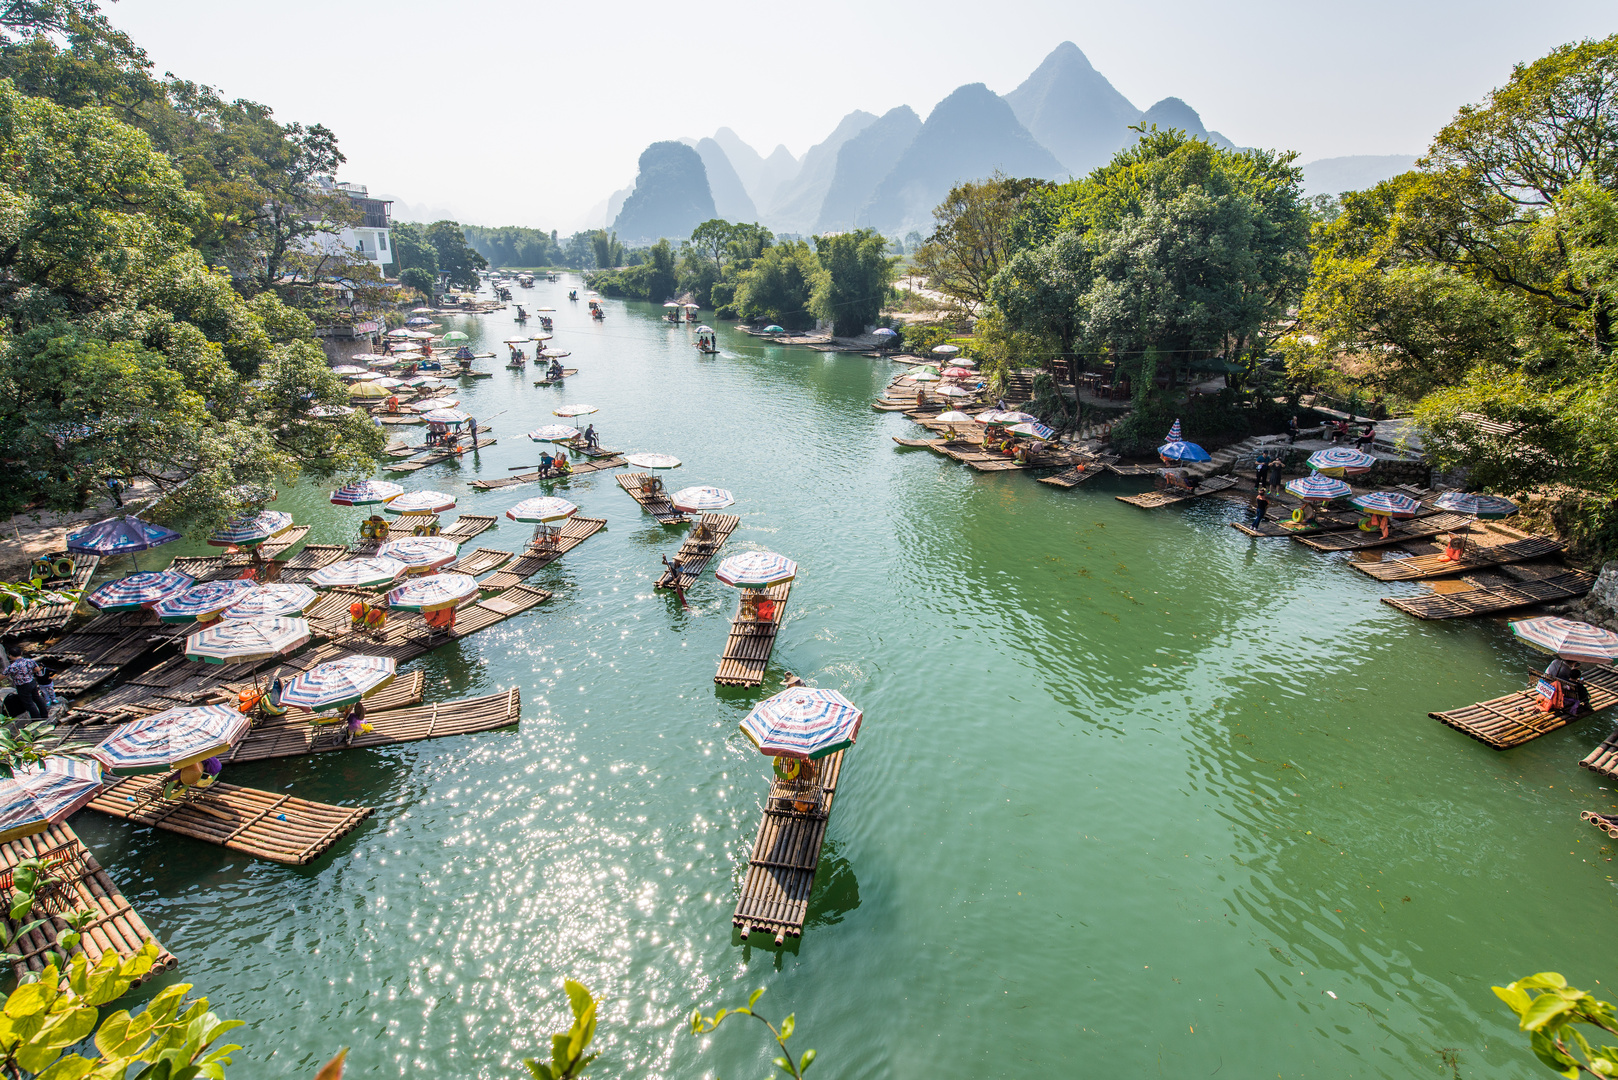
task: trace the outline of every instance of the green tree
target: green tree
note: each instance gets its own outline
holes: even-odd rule
[[[464,289],[475,289],[479,283],[479,271],[488,267],[488,261],[467,243],[464,231],[458,222],[441,220],[428,226],[425,231],[425,239],[436,250],[438,271],[448,276],[451,285]]]
[[[421,293],[430,300],[436,289],[436,275],[421,267],[409,267],[399,273],[399,281],[404,285],[414,289]]]
[[[736,236],[736,226],[722,219],[711,219],[697,226],[691,234],[690,243],[696,253],[712,261],[716,277],[723,274],[726,259],[730,256],[730,244]]]
[[[914,268],[935,288],[951,299],[963,314],[974,315],[989,302],[989,284],[1015,250],[1013,227],[1023,202],[1030,194],[1052,188],[1050,182],[1033,179],[1014,179],[999,174],[988,180],[967,182],[956,185],[934,211],[935,227],[927,242],[914,251]]]
[[[677,276],[675,255],[668,238],[662,238],[648,249],[646,265],[650,268],[644,279],[645,296],[654,301],[673,299],[677,284]]]
[[[1086,299],[1093,284],[1093,254],[1084,234],[1072,230],[1039,247],[1016,252],[991,282],[989,298],[1010,329],[1043,337],[1061,354],[1072,354],[1085,326]]]
[[[436,280],[439,270],[437,249],[427,238],[425,228],[419,224],[408,222],[395,222],[390,230],[396,269],[401,272],[408,269],[423,269]]]
[[[825,275],[825,271],[807,243],[800,240],[777,244],[767,248],[737,280],[735,302],[744,317],[750,319],[767,318],[789,329],[802,329],[813,325],[812,300]]]
[[[815,315],[832,323],[833,333],[842,336],[859,335],[879,317],[884,301],[895,279],[898,259],[886,255],[887,240],[874,229],[860,230],[815,238],[815,246],[824,272],[815,288],[810,305]]]

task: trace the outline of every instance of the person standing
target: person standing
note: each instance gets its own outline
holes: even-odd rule
[[[1268,468],[1268,486],[1271,494],[1281,494],[1283,479],[1284,465],[1280,455],[1271,459]]]
[[[34,718],[45,719],[48,715],[48,709],[37,680],[44,669],[37,661],[20,653],[16,641],[11,641],[8,645],[7,651],[13,658],[3,671],[9,679],[28,714]]]
[[[1269,506],[1269,499],[1261,487],[1256,493],[1253,503],[1254,514],[1250,528],[1257,530],[1266,519]]]
[[[1264,491],[1270,460],[1268,452],[1260,452],[1255,459],[1255,490]]]

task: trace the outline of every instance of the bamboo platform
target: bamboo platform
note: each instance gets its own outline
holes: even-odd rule
[[[393,614],[380,637],[365,631],[351,632],[332,639],[327,645],[304,652],[285,663],[301,671],[347,655],[369,655],[389,657],[403,663],[451,641],[459,640],[548,600],[551,593],[516,583],[498,594],[457,608],[455,625],[446,633],[429,630],[420,614]]]
[[[513,561],[494,574],[479,583],[484,590],[509,590],[560,558],[606,526],[606,519],[586,518],[576,516],[567,520],[560,528],[555,545],[543,548],[529,547]]]
[[[1078,463],[1080,456],[1071,451],[1061,450],[1047,451],[1020,463],[1015,458],[996,451],[984,451],[980,442],[965,440],[949,440],[933,449],[980,472],[1018,471],[1062,467]]]
[[[374,812],[372,807],[344,807],[223,783],[201,790],[187,788],[179,798],[167,799],[162,795],[165,775],[125,777],[110,784],[88,805],[88,809],[137,824],[168,831],[268,861],[297,866],[312,863]]]
[[[792,583],[788,582],[763,589],[763,597],[775,601],[775,609],[771,620],[742,620],[739,606],[733,621],[714,681],[720,685],[752,687],[762,683],[785,610]]]
[[[1245,521],[1231,522],[1231,527],[1249,536],[1257,538],[1284,538],[1355,529],[1362,515],[1323,511],[1308,525],[1293,526],[1288,518],[1264,521],[1256,529]],[[1272,502],[1272,507],[1285,511],[1285,507],[1277,507]]]
[[[316,728],[309,723],[306,714],[288,715],[256,726],[223,760],[238,763],[301,756],[337,750],[373,748],[502,729],[517,724],[520,718],[520,692],[515,688],[481,697],[378,711],[378,705],[367,699],[367,720],[374,729],[344,742],[342,731]]]
[[[537,387],[543,387],[556,385],[560,385],[565,379],[578,374],[578,369],[574,368],[564,368],[560,376],[553,378],[549,377],[533,381],[533,385]]]
[[[690,589],[702,575],[723,544],[739,525],[739,515],[703,513],[697,526],[705,531],[705,539],[695,540],[696,527],[688,534],[674,560],[681,566],[678,585],[681,589]],[[676,584],[671,573],[666,568],[654,586],[661,589],[674,588]]]
[[[72,597],[67,603],[36,606],[0,621],[0,633],[26,637],[46,635],[59,631],[65,627],[76,611],[79,600],[98,567],[100,559],[96,556],[77,555],[73,557],[74,573],[68,578],[46,580],[43,586]]]
[[[819,811],[808,813],[776,808],[784,798],[791,798],[792,788],[773,780],[732,920],[745,941],[754,929],[773,934],[777,945],[783,944],[787,935],[801,937],[830,813],[846,751],[839,751],[820,761],[824,794]]]
[[[1114,474],[1122,476],[1143,476],[1156,475],[1158,470],[1166,466],[1160,465],[1119,465],[1115,463],[1108,463],[1105,467]]]
[[[513,553],[495,549],[477,548],[471,553],[464,555],[455,562],[445,567],[442,572],[458,573],[476,577],[500,567],[513,558]]]
[[[1415,597],[1382,597],[1382,602],[1421,619],[1444,619],[1489,614],[1529,605],[1582,596],[1593,586],[1594,577],[1581,571],[1571,571],[1553,577],[1506,586],[1487,587],[1467,591]]]
[[[1562,551],[1565,544],[1543,537],[1533,537],[1510,543],[1474,549],[1460,559],[1447,560],[1441,555],[1431,555],[1373,563],[1353,562],[1354,568],[1377,580],[1386,581],[1418,580],[1441,577],[1471,570],[1546,557]]]
[[[1537,697],[1531,690],[1523,690],[1506,696],[1448,711],[1428,713],[1430,717],[1498,750],[1513,749],[1592,713],[1583,713],[1575,719],[1562,714],[1540,711]],[[1618,704],[1618,671],[1602,666],[1593,666],[1585,671],[1585,683],[1590,695],[1592,712],[1598,712]],[[1581,764],[1595,768],[1587,763],[1601,752],[1599,748]]]
[[[305,583],[313,573],[323,567],[348,558],[349,552],[345,545],[329,544],[316,545],[308,544],[296,555],[283,564],[278,580],[283,583]]]
[[[1385,538],[1379,532],[1362,532],[1356,528],[1323,535],[1294,535],[1297,541],[1317,551],[1328,552],[1363,550],[1396,544],[1411,540],[1426,539],[1467,525],[1472,519],[1465,515],[1442,513],[1395,524]]]
[[[1170,489],[1155,490],[1136,495],[1115,497],[1120,501],[1146,509],[1154,509],[1194,499],[1228,489],[1237,485],[1238,478],[1227,475],[1209,478],[1199,483],[1195,489],[1189,491]]]
[[[475,445],[460,446],[455,449],[435,450],[427,454],[404,461],[384,465],[385,471],[407,473],[421,470],[448,460],[495,444],[497,440],[492,438],[478,438]]]
[[[1614,730],[1603,742],[1579,762],[1580,766],[1610,779],[1618,780],[1618,730]],[[1592,691],[1592,701],[1596,697]]]
[[[1596,827],[1611,838],[1618,839],[1618,816],[1602,814],[1594,811],[1582,811],[1580,815],[1580,820],[1588,822]]]
[[[666,489],[657,494],[649,494],[643,490],[643,485],[646,480],[651,479],[651,474],[643,473],[620,473],[615,478],[617,482],[646,512],[650,514],[661,524],[679,524],[689,520],[685,513],[675,508],[669,500]]]
[[[560,481],[574,476],[624,467],[627,463],[622,455],[615,451],[603,457],[571,464],[570,472],[566,474],[552,473],[544,477],[536,470],[501,479],[472,481],[470,486],[480,490],[495,490],[543,480]]]
[[[1105,471],[1105,467],[1117,459],[1108,457],[1098,457],[1087,463],[1078,465],[1052,476],[1038,478],[1037,482],[1065,489],[1070,489],[1095,478]]]
[[[80,944],[93,967],[108,951],[126,959],[136,954],[148,939],[158,940],[68,824],[62,822],[36,835],[0,844],[0,870],[7,872],[3,879],[9,883],[9,870],[26,858],[60,856],[58,871],[67,886],[61,902],[50,906],[95,913],[83,934]],[[16,975],[43,970],[47,965],[41,953],[56,946],[57,932],[66,927],[53,918],[18,941],[19,955],[12,965]],[[158,942],[159,952],[154,965],[144,977],[135,980],[136,985],[176,967],[176,958]],[[14,932],[19,924],[7,918],[7,929]]]
[[[898,445],[909,448],[920,448],[935,449],[940,448],[949,440],[944,438],[924,439],[915,439],[903,438],[895,436],[892,440]]]

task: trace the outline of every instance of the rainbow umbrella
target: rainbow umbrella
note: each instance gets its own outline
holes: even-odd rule
[[[196,583],[190,576],[173,570],[139,572],[101,585],[86,597],[87,601],[99,610],[111,612],[133,610],[159,602],[184,592]]]
[[[722,561],[716,571],[716,577],[725,584],[741,588],[761,588],[794,580],[798,567],[795,562],[783,556],[767,551],[751,551],[731,556]]]
[[[681,466],[680,460],[670,455],[657,453],[636,453],[627,456],[626,460],[628,464],[640,468],[663,469],[669,469]]]
[[[582,404],[566,405],[552,411],[554,416],[571,417],[596,413],[600,410],[592,405]]]
[[[89,751],[88,755],[108,768],[125,771],[179,769],[225,752],[251,730],[251,717],[229,706],[176,707],[121,726]]]
[[[351,506],[371,505],[385,503],[403,493],[405,489],[400,485],[390,482],[375,480],[361,480],[346,484],[332,493],[330,499],[333,504]]]
[[[698,512],[718,510],[731,505],[735,502],[735,498],[729,490],[710,486],[699,486],[682,489],[670,496],[670,502],[676,509],[689,512]]]
[[[1565,660],[1592,663],[1604,663],[1618,658],[1618,635],[1584,622],[1553,616],[1543,616],[1516,621],[1511,624],[1511,630],[1517,637],[1543,651],[1557,655]]]
[[[102,781],[101,767],[98,762],[51,756],[39,764],[15,767],[12,778],[0,778],[0,843],[43,832],[49,825],[59,823],[94,799],[101,789]]]
[[[1285,485],[1285,490],[1304,501],[1326,501],[1351,494],[1352,489],[1345,481],[1314,473],[1308,476],[1288,481]]]
[[[1183,441],[1183,435],[1181,425],[1178,417],[1173,423],[1166,437],[1165,441],[1170,443]]]
[[[410,573],[421,573],[447,565],[457,558],[458,546],[454,540],[438,536],[410,536],[386,542],[377,549],[377,556],[402,562]]]
[[[392,682],[396,674],[396,661],[392,658],[359,655],[326,662],[296,676],[284,683],[277,701],[282,707],[294,707],[313,712],[346,707]]]
[[[1483,519],[1496,519],[1509,516],[1519,511],[1516,503],[1509,499],[1486,494],[1457,492],[1444,492],[1433,500],[1433,505],[1439,509],[1466,514]]]
[[[321,568],[310,575],[309,582],[319,588],[374,588],[393,583],[406,573],[406,566],[394,558],[364,557],[337,562]]]
[[[545,425],[529,433],[528,437],[534,441],[547,441],[556,442],[576,439],[580,433],[578,428],[566,425],[554,424],[556,425]]]
[[[428,490],[410,492],[391,499],[384,507],[385,511],[396,514],[432,514],[452,509],[457,505],[454,496],[435,491]]]
[[[292,514],[280,511],[261,510],[240,515],[230,520],[207,541],[210,545],[249,548],[258,546],[294,527]]]
[[[307,585],[274,583],[262,586],[225,609],[221,616],[225,619],[250,619],[264,617],[302,615],[317,601],[319,595]]]
[[[433,423],[456,424],[467,422],[472,419],[471,415],[457,409],[449,408],[436,408],[421,414],[424,420]]]
[[[1002,410],[988,410],[978,414],[976,418],[977,422],[986,424],[995,423],[1014,424],[1024,422],[1036,422],[1038,418],[1025,412]]]
[[[244,619],[225,619],[188,635],[185,645],[185,655],[188,660],[217,664],[244,663],[270,659],[290,652],[309,641],[311,632],[308,622],[301,618],[260,617]]]
[[[141,520],[131,515],[104,520],[85,529],[67,536],[66,548],[69,553],[108,556],[136,553],[181,539],[180,533]]]
[[[1211,460],[1211,455],[1198,444],[1182,441],[1171,441],[1158,448],[1158,452],[1162,460],[1170,463],[1199,462]]]
[[[161,621],[167,623],[184,623],[218,614],[259,587],[254,581],[243,579],[226,579],[198,584],[177,595],[173,595],[155,604],[152,609]]]
[[[759,703],[740,724],[742,732],[766,755],[810,759],[819,759],[854,745],[861,724],[862,712],[845,697],[834,690],[803,687],[796,687],[781,692]]]
[[[1374,466],[1376,460],[1373,456],[1351,448],[1343,447],[1334,447],[1312,453],[1306,462],[1318,472],[1333,476],[1356,475],[1367,471]]]
[[[1037,421],[1021,423],[1010,426],[1008,430],[1014,433],[1037,438],[1043,440],[1053,440],[1056,436],[1056,430]],[[1193,444],[1184,444],[1188,446]]]
[[[540,523],[561,520],[571,516],[579,510],[576,505],[561,498],[550,496],[543,496],[523,500],[506,511],[506,516],[515,521],[527,523]]]
[[[431,612],[455,606],[480,592],[478,584],[471,576],[457,573],[442,573],[419,578],[397,588],[387,594],[388,606],[398,609]]]
[[[1420,501],[1396,492],[1379,491],[1354,497],[1351,504],[1372,514],[1400,518],[1413,518],[1420,509]]]

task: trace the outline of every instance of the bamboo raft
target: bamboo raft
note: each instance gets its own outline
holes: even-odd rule
[[[515,476],[491,480],[473,480],[470,486],[479,490],[495,490],[543,480],[560,481],[575,475],[581,475],[623,467],[628,463],[618,452],[613,452],[603,457],[572,464],[569,473],[565,474],[552,473],[543,477],[538,470],[521,473]]]
[[[1087,463],[1081,464],[1052,476],[1039,478],[1037,482],[1065,489],[1070,489],[1095,478],[1106,470],[1106,466],[1117,460],[1109,455],[1095,458]]]
[[[512,562],[479,584],[486,590],[508,590],[563,556],[606,526],[606,519],[587,518],[575,516],[567,520],[560,528],[554,544],[542,547],[531,545]]]
[[[1194,499],[1228,489],[1237,485],[1238,481],[1236,477],[1228,475],[1207,478],[1190,491],[1171,489],[1154,490],[1137,495],[1115,497],[1120,501],[1146,509],[1154,509]]]
[[[1605,833],[1611,838],[1618,839],[1618,816],[1602,814],[1598,812],[1584,811],[1580,815],[1580,820],[1590,823]]]
[[[742,620],[740,605],[733,621],[714,681],[720,685],[754,687],[762,683],[785,610],[786,602],[791,590],[791,582],[770,586],[762,591],[763,598],[775,601],[775,609],[770,620]]]
[[[167,831],[272,862],[300,866],[313,862],[375,811],[370,807],[342,807],[220,782],[206,789],[185,789],[178,798],[164,798],[165,775],[125,777],[110,784],[88,805],[88,809],[122,820]]]
[[[468,554],[462,556],[455,562],[445,567],[442,572],[463,574],[475,577],[489,572],[503,565],[513,558],[513,554],[505,551],[480,547]]]
[[[555,378],[548,378],[532,381],[536,387],[540,387],[558,385],[567,378],[578,374],[578,369],[574,368],[564,368],[561,375]]]
[[[997,451],[983,451],[980,442],[956,439],[905,439],[894,436],[894,441],[901,446],[927,448],[981,472],[1015,471],[1051,468],[1077,464],[1080,456],[1071,451],[1048,451],[1031,460],[1022,462]]]
[[[308,544],[295,556],[284,563],[280,572],[279,581],[286,583],[305,583],[314,572],[325,566],[349,558],[349,551],[345,545],[329,544],[318,545]]]
[[[446,632],[429,630],[422,616],[393,614],[379,637],[363,630],[334,637],[325,645],[304,652],[283,663],[303,672],[321,663],[351,655],[369,655],[391,657],[401,663],[500,622],[549,599],[551,593],[515,583],[496,595],[457,607],[455,625]]]
[[[615,478],[617,482],[647,513],[651,515],[661,524],[679,524],[690,520],[683,512],[675,508],[669,499],[666,488],[655,494],[646,492],[643,488],[644,481],[652,478],[650,473],[620,473]]]
[[[77,555],[73,557],[74,572],[69,578],[45,580],[44,587],[72,597],[67,603],[36,606],[0,621],[0,631],[7,635],[27,636],[46,635],[63,629],[74,615],[79,600],[99,565],[99,556]]]
[[[1428,713],[1430,717],[1498,750],[1512,749],[1565,726],[1574,719],[1582,719],[1588,712],[1572,719],[1558,712],[1545,712],[1538,709],[1539,699],[1531,690],[1522,690],[1509,695],[1448,711]],[[1602,666],[1593,666],[1585,672],[1584,681],[1590,695],[1592,712],[1598,712],[1618,704],[1618,671]],[[1593,768],[1588,762],[1602,751],[1598,748],[1583,764]]]
[[[1249,536],[1257,538],[1283,538],[1355,529],[1362,515],[1323,511],[1308,525],[1295,526],[1287,519],[1261,522],[1256,529],[1245,521],[1230,523],[1231,527]]]
[[[520,692],[515,686],[509,690],[481,697],[380,711],[381,703],[367,699],[367,721],[374,729],[346,740],[344,725],[320,727],[310,724],[305,714],[283,716],[257,725],[223,760],[234,763],[278,759],[346,749],[365,749],[496,730],[517,724],[520,718]]]
[[[42,833],[0,844],[0,887],[4,887],[8,906],[10,898],[11,869],[24,859],[41,857],[54,864],[64,887],[58,899],[46,901],[54,914],[67,914],[80,909],[95,913],[79,942],[92,966],[109,951],[125,959],[134,956],[148,939],[158,940],[68,824],[51,825]],[[20,955],[12,963],[16,975],[45,970],[43,951],[56,948],[57,933],[67,927],[54,917],[19,940]],[[135,981],[136,985],[176,967],[177,959],[159,943],[159,952],[151,971]],[[7,929],[14,932],[19,924],[7,918]]]
[[[754,929],[774,934],[776,945],[784,944],[785,937],[802,935],[832,804],[846,751],[839,751],[820,761],[823,796],[818,810],[805,813],[789,808],[794,789],[779,780],[773,780],[732,920],[745,941]]]
[[[436,450],[422,456],[383,466],[386,471],[407,473],[421,470],[448,460],[495,444],[497,440],[493,438],[480,438],[472,445],[451,449]]]
[[[1494,613],[1524,606],[1581,596],[1588,592],[1594,583],[1594,577],[1581,571],[1570,571],[1553,577],[1506,586],[1494,586],[1459,592],[1413,597],[1382,597],[1382,602],[1421,619],[1444,619]]]
[[[1579,762],[1580,766],[1610,779],[1618,779],[1618,731],[1614,731],[1603,742]],[[1592,692],[1592,701],[1595,696]]]
[[[1447,560],[1441,554],[1372,563],[1360,562],[1351,563],[1356,569],[1380,581],[1399,581],[1435,578],[1477,569],[1546,557],[1562,551],[1565,544],[1542,537],[1532,537],[1510,543],[1473,550],[1459,559]]]
[[[731,534],[739,525],[739,516],[713,513],[703,513],[697,525],[687,536],[675,558],[681,569],[678,584],[673,580],[673,576],[666,568],[656,583],[655,588],[664,589],[672,588],[689,589],[694,585]],[[703,531],[703,539],[696,539],[697,530]]]
[[[1124,476],[1144,476],[1155,475],[1159,469],[1166,467],[1161,465],[1119,465],[1115,463],[1106,463],[1107,470],[1117,475]]]
[[[1472,520],[1465,515],[1442,513],[1401,523],[1391,528],[1386,538],[1378,532],[1361,532],[1358,528],[1324,535],[1294,535],[1295,540],[1317,551],[1326,552],[1362,550],[1391,545],[1412,540],[1426,539],[1462,527]]]

